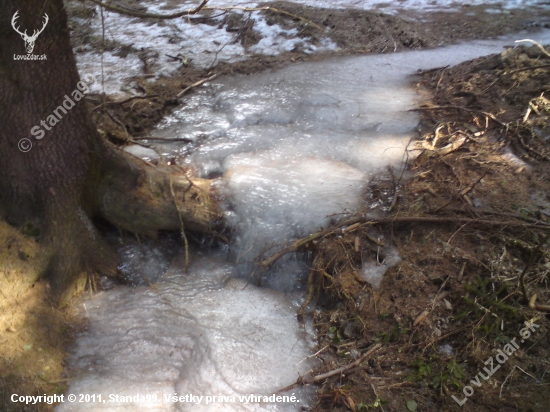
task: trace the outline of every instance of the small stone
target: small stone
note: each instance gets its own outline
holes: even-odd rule
[[[353,338],[354,334],[355,336],[354,330],[354,326],[352,322],[349,322],[345,327],[343,332],[343,336],[346,338]]]
[[[26,344],[28,345],[23,345],[21,346],[24,351],[28,351],[32,349],[33,345],[34,344]]]
[[[11,326],[7,328],[6,331],[9,332],[16,333],[17,331],[15,327]]]

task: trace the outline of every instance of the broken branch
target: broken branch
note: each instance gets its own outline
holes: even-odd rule
[[[285,392],[292,389],[302,386],[320,381],[339,374],[354,368],[358,366],[372,354],[381,348],[383,344],[379,343],[368,350],[365,354],[355,361],[349,364],[333,370],[326,373],[322,374],[309,378],[306,377],[300,378],[294,383],[276,392],[278,393]]]

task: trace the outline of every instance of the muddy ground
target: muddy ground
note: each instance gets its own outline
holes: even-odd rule
[[[305,379],[346,366],[350,369],[318,381],[319,389],[314,411],[417,411],[461,410],[478,411],[550,411],[549,317],[525,303],[518,279],[524,270],[527,298],[537,294],[536,304],[550,304],[550,294],[547,288],[550,257],[545,241],[550,208],[548,124],[550,104],[540,95],[550,87],[550,67],[550,58],[534,47],[421,74],[415,84],[424,101],[417,149],[422,153],[407,165],[411,178],[405,182],[395,170],[392,179],[375,179],[367,196],[370,201],[380,200],[391,220],[368,223],[360,219],[338,239],[330,233],[307,245],[315,254],[310,285],[310,299],[318,305],[300,315],[313,317],[318,332],[320,368]],[[331,56],[426,48],[468,39],[485,38],[550,25],[550,15],[536,10],[519,10],[498,14],[484,12],[484,7],[463,7],[460,13],[436,13],[422,16],[408,11],[391,17],[377,11],[325,10],[279,2],[270,4],[330,29],[329,34],[341,50],[321,55],[308,55],[299,50],[272,57],[252,56],[244,62],[221,64],[210,70],[183,66],[178,76],[148,82],[148,73],[136,79],[147,98],[118,104],[120,97],[90,96],[89,103],[95,121],[105,137],[121,146],[145,134],[176,104],[175,93],[212,74],[253,73],[298,61],[320,59]],[[44,404],[27,408],[7,401],[11,393],[31,394],[64,393],[68,377],[63,375],[65,351],[77,328],[76,320],[49,303],[46,284],[38,280],[43,269],[37,257],[38,244],[31,228],[0,227],[0,291],[2,295],[0,318],[0,411],[47,411],[53,408]],[[463,388],[484,368],[484,361],[519,335],[523,322],[533,320],[539,327],[487,381],[483,379],[461,408],[451,398],[464,399]],[[365,283],[356,273],[364,262],[385,259],[378,252],[382,244],[396,244],[403,262],[387,271],[378,290]],[[277,13],[267,12],[268,18],[284,27],[299,27],[301,35],[321,41],[326,34],[305,23]],[[259,41],[246,19],[227,13],[228,28],[238,31],[244,46]],[[72,23],[74,47],[89,43],[98,49],[100,40],[91,35],[85,26]],[[67,7],[72,15],[86,18],[94,14],[89,2],[74,1]],[[357,366],[349,367],[377,343],[382,346]],[[125,45],[113,44],[108,46],[123,53]]]

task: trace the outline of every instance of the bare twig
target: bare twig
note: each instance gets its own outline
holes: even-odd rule
[[[293,252],[297,250],[308,243],[319,238],[337,231],[341,231],[341,227],[344,226],[352,225],[364,219],[360,216],[343,222],[339,224],[337,228],[333,227],[315,233],[311,235],[296,241],[290,245],[273,254],[268,258],[264,259],[259,263],[264,267],[269,267],[285,254]]]
[[[538,42],[531,39],[525,39],[521,40],[516,40],[515,43],[528,42],[529,42],[536,45],[546,56],[550,57],[550,53],[539,43]]]
[[[465,111],[475,113],[481,114],[489,118],[498,124],[504,127],[509,126],[499,120],[492,114],[488,112],[473,109],[465,108],[467,107],[447,105],[445,106],[441,106],[423,107],[411,109],[408,111],[421,111],[442,110],[446,110],[453,109]]]
[[[142,137],[133,137],[133,140],[136,141],[147,140],[156,141],[177,142],[181,142],[192,143],[193,141],[194,140],[188,138],[182,137],[160,137],[148,136],[144,136]]]
[[[333,370],[326,373],[315,376],[310,378],[304,377],[300,378],[294,383],[276,392],[281,393],[309,384],[317,382],[342,373],[358,366],[364,361],[373,353],[380,349],[383,345],[379,342],[370,349],[363,355],[355,361],[349,364]]]
[[[184,243],[185,257],[185,263],[184,272],[188,272],[187,271],[189,264],[189,246],[187,237],[185,231],[184,223],[182,214],[178,205],[173,185],[173,178],[171,173],[170,176],[170,189],[171,193],[174,203],[174,205],[178,214],[180,225],[181,235]]]
[[[531,229],[537,229],[546,231],[550,231],[550,225],[546,224],[529,223],[525,223],[509,221],[500,221],[472,218],[450,217],[416,216],[392,216],[378,219],[368,220],[363,216],[357,216],[327,229],[322,230],[306,237],[297,240],[291,244],[259,262],[262,267],[266,268],[270,266],[283,256],[294,251],[317,239],[337,233],[342,233],[341,227],[354,224],[358,222],[363,222],[363,225],[391,225],[417,223],[450,224],[473,224],[497,227],[505,227]]]
[[[179,98],[181,97],[190,90],[216,78],[219,75],[216,73],[207,78],[202,79],[196,82],[189,86],[185,89],[178,93],[176,97]]]
[[[546,64],[544,65],[540,65],[527,67],[519,69],[504,73],[507,75],[515,74],[516,73],[525,71],[534,70],[542,68],[549,68],[550,66],[550,64]]]
[[[94,3],[106,9],[120,14],[127,15],[134,17],[146,18],[167,19],[173,19],[181,17],[187,15],[192,15],[197,13],[205,7],[209,0],[204,0],[197,8],[181,11],[175,13],[169,14],[160,14],[141,12],[136,11],[105,3],[99,0],[90,0]]]

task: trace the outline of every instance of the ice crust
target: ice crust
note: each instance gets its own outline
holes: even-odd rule
[[[141,286],[134,288],[118,286],[111,290],[102,292],[80,305],[80,312],[88,321],[90,326],[79,338],[70,360],[71,368],[77,375],[70,385],[69,394],[101,394],[104,400],[111,394],[126,396],[144,395],[155,396],[158,402],[63,403],[57,408],[58,412],[79,411],[294,411],[307,404],[307,392],[294,391],[302,402],[287,405],[229,403],[195,404],[166,402],[164,396],[173,394],[214,395],[233,396],[255,394],[270,394],[292,383],[312,365],[306,359],[312,350],[311,333],[298,323],[296,316],[297,307],[289,296],[277,291],[253,286],[241,279],[232,279],[235,267],[220,259],[205,257],[195,259],[187,274],[182,272],[183,258],[176,259],[168,272],[152,288]]]
[[[117,286],[81,303],[81,312],[89,321],[88,329],[78,338],[69,361],[72,377],[67,393],[135,394],[156,394],[160,402],[138,403],[62,403],[56,411],[296,411],[307,402],[308,393],[300,394],[301,403],[292,405],[257,404],[253,405],[229,404],[195,405],[162,401],[164,394],[195,395],[268,394],[293,382],[311,366],[304,359],[313,353],[310,333],[295,320],[299,297],[294,294],[307,264],[293,255],[276,268],[267,285],[288,293],[257,287],[237,277],[249,272],[249,260],[266,247],[307,235],[344,213],[358,210],[370,178],[388,166],[401,167],[405,147],[414,134],[419,117],[410,111],[417,99],[411,84],[415,70],[456,64],[462,61],[500,51],[519,36],[495,41],[481,41],[435,50],[338,59],[297,65],[257,75],[219,79],[197,90],[181,109],[166,118],[154,133],[159,136],[187,137],[194,141],[193,151],[180,143],[157,144],[157,150],[195,168],[202,177],[219,177],[218,191],[227,201],[227,219],[235,234],[232,257],[241,263],[234,264],[217,255],[196,256],[187,274],[181,257],[175,260],[163,277],[152,268],[154,287],[140,286],[133,288]],[[360,273],[376,285],[383,275],[384,267],[368,263]],[[387,265],[398,263],[398,256],[388,252]],[[156,252],[143,255],[126,250],[127,256],[164,256]],[[548,32],[531,37],[548,42]],[[129,265],[137,273],[142,267]]]

